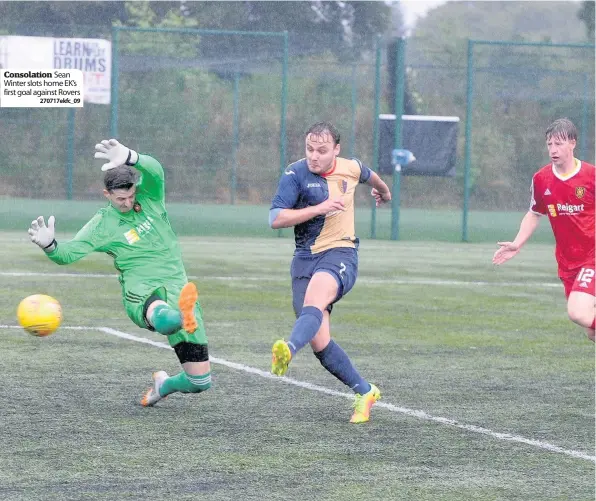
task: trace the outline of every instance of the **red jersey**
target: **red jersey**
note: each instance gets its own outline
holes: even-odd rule
[[[547,214],[553,231],[556,243],[556,250],[555,254],[559,269],[559,276],[575,270],[587,263],[594,263],[595,257],[595,181],[596,169],[594,165],[575,159],[576,167],[573,172],[564,177],[557,173],[553,165],[549,163],[534,174],[532,182],[532,198],[529,210],[537,214]]]

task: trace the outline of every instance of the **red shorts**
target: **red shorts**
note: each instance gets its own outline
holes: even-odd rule
[[[596,297],[596,280],[594,263],[590,263],[579,269],[566,274],[562,273],[559,276],[564,286],[566,299],[574,291],[586,293]]]

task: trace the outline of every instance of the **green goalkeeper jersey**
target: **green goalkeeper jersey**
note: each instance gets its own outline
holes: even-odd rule
[[[187,277],[183,264],[178,240],[170,224],[165,207],[164,171],[159,162],[150,156],[139,154],[138,163],[134,166],[141,174],[136,186],[136,200],[134,208],[125,214],[110,205],[101,209],[94,216],[76,235],[72,240],[57,244],[56,248],[46,255],[56,264],[69,264],[75,262],[93,252],[102,252],[112,256],[115,267],[120,274],[119,279],[124,290],[134,289],[136,285],[143,284],[159,286],[166,284],[187,283]]]

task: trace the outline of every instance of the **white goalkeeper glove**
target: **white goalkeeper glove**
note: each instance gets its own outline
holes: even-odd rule
[[[31,241],[47,252],[50,252],[56,244],[54,227],[55,219],[53,215],[48,218],[48,225],[46,226],[43,216],[39,216],[36,220],[33,220],[28,231]]]
[[[108,162],[102,165],[101,171],[106,171],[124,165],[135,165],[138,160],[138,154],[133,150],[121,144],[115,139],[111,139],[109,140],[103,140],[94,146],[96,151],[94,157],[97,159],[101,159],[108,160]]]

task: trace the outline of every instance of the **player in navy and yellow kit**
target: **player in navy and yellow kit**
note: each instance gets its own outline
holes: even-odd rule
[[[355,234],[354,195],[358,184],[367,183],[373,187],[371,192],[378,205],[391,199],[390,191],[380,177],[356,159],[340,158],[340,136],[333,124],[322,122],[311,126],[305,135],[306,158],[292,164],[283,173],[270,210],[269,223],[275,229],[294,226],[296,248],[291,266],[293,306],[297,319],[288,341],[277,340],[272,347],[272,374],[285,375],[291,360],[300,349],[310,343],[315,355],[328,371],[353,390],[355,394],[354,411],[350,423],[361,423],[369,420],[371,407],[380,397],[380,390],[361,377],[344,351],[330,338],[330,315],[333,305],[351,290],[356,280],[358,269],[358,239]]]
[[[104,174],[104,193],[110,204],[99,211],[69,242],[57,243],[54,237],[54,216],[49,217],[47,227],[42,216],[32,222],[29,232],[32,241],[42,248],[49,259],[58,264],[71,264],[93,252],[103,252],[112,257],[119,276],[125,310],[130,319],[139,326],[166,335],[184,370],[171,378],[164,370],[153,373],[153,385],[141,399],[142,406],[151,406],[173,392],[197,393],[210,389],[211,381],[207,342],[196,286],[188,281],[182,259],[178,240],[170,224],[165,206],[164,170],[158,161],[150,156],[137,153],[112,138],[96,145],[95,158],[108,160],[102,167]]]

